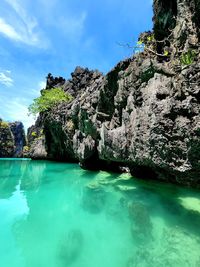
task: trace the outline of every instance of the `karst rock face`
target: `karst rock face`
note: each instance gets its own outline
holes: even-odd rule
[[[22,123],[18,122],[8,123],[0,119],[0,157],[6,158],[13,157],[22,157],[23,155],[23,148],[26,144],[24,127]]]
[[[129,167],[132,174],[137,177],[147,178],[153,178],[196,187],[200,187],[200,60],[199,51],[200,1],[176,0],[154,0],[153,34],[155,39],[152,53],[148,48],[141,53],[119,63],[105,76],[98,72],[77,67],[72,75],[71,80],[57,79],[59,86],[62,82],[63,90],[71,94],[74,99],[69,103],[62,103],[50,111],[40,115],[36,124],[37,131],[43,131],[43,137],[41,145],[46,153],[44,157],[58,160],[77,161],[85,168],[96,168],[107,167],[117,168],[123,166]],[[184,59],[192,50],[192,58],[188,64],[184,64]],[[55,79],[51,77],[52,86],[56,87]],[[163,56],[167,49],[169,55]],[[32,150],[34,154],[34,144]]]
[[[14,145],[15,147],[13,156],[16,157],[22,157],[23,155],[23,147],[25,146],[26,142],[24,127],[23,123],[21,122],[11,122],[13,123],[9,123],[9,126],[13,135],[14,141]]]

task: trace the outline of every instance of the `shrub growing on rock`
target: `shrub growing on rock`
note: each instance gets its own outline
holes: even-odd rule
[[[196,57],[196,54],[194,50],[188,50],[187,52],[183,53],[182,52],[181,59],[181,64],[184,65],[191,65],[194,61]]]
[[[0,121],[0,127],[3,128],[8,128],[9,126],[9,124],[8,123],[4,121]]]
[[[37,135],[37,133],[35,131],[31,133],[31,135],[32,137],[36,137]]]
[[[43,90],[41,96],[33,100],[33,103],[29,106],[28,111],[29,109],[29,114],[31,114],[35,116],[37,113],[44,112],[51,109],[56,105],[62,102],[70,102],[68,101],[72,100],[72,96],[70,94],[66,93],[61,89],[63,88],[53,88],[49,90]]]

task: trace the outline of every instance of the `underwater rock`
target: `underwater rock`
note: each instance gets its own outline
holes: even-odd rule
[[[97,182],[102,185],[106,185],[114,183],[112,182],[115,181],[115,179],[111,178],[109,177],[111,176],[101,176],[97,178]]]
[[[101,186],[98,181],[94,180],[96,181],[93,181],[87,184],[86,187],[89,189],[97,189],[101,187]]]
[[[100,187],[96,187],[98,188],[92,187],[94,188],[86,188],[83,195],[82,201],[82,205],[83,209],[90,212],[91,213],[99,213],[102,211],[105,204],[106,198],[105,191]]]
[[[181,204],[185,209],[198,212],[199,214],[200,212],[200,200],[198,198],[192,197],[180,197],[179,199]]]
[[[120,223],[127,219],[127,202],[126,198],[122,197],[119,197],[116,202],[113,202],[113,201],[108,205],[107,206],[106,211],[106,215],[109,220],[111,219],[112,220],[115,222],[120,222]]]
[[[138,189],[134,186],[122,185],[116,185],[116,188],[120,190],[121,191],[132,191],[136,189]]]
[[[138,241],[144,242],[148,241],[152,239],[152,224],[149,211],[148,210],[148,209],[143,203],[139,202],[133,202],[128,204],[128,208],[129,216],[131,223],[131,232],[133,239],[134,239]]]
[[[62,239],[60,244],[59,245],[59,257],[63,264],[63,266],[68,266],[72,264],[73,262],[77,260],[81,253],[83,245],[83,241],[84,241],[83,235],[81,231],[77,229],[73,229],[66,234],[64,236]]]
[[[199,248],[200,248],[199,237],[194,235],[191,239],[190,233],[186,232],[182,229],[178,227],[173,228],[169,229],[164,228],[159,239],[159,243],[153,242],[150,246],[145,244],[140,247],[135,251],[133,256],[128,260],[126,267],[174,267],[178,266],[185,267],[198,267],[200,263]],[[191,247],[192,248],[196,247],[195,251],[191,251]]]

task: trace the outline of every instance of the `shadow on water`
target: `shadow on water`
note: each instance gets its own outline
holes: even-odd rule
[[[97,177],[100,172],[101,171],[92,171],[82,170],[80,176],[82,179],[91,180],[95,179],[96,175]]]

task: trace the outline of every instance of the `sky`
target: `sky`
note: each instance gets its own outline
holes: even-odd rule
[[[22,121],[26,129],[34,123],[34,118],[28,115],[27,107],[32,103],[33,99],[39,96],[41,90],[45,85],[45,78],[49,72],[56,76],[62,76],[69,79],[76,66],[88,67],[90,69],[97,69],[105,74],[119,61],[132,55],[134,51],[124,46],[118,44],[127,44],[134,45],[137,41],[140,32],[152,29],[152,0],[83,0],[0,0],[0,118],[7,121]]]

